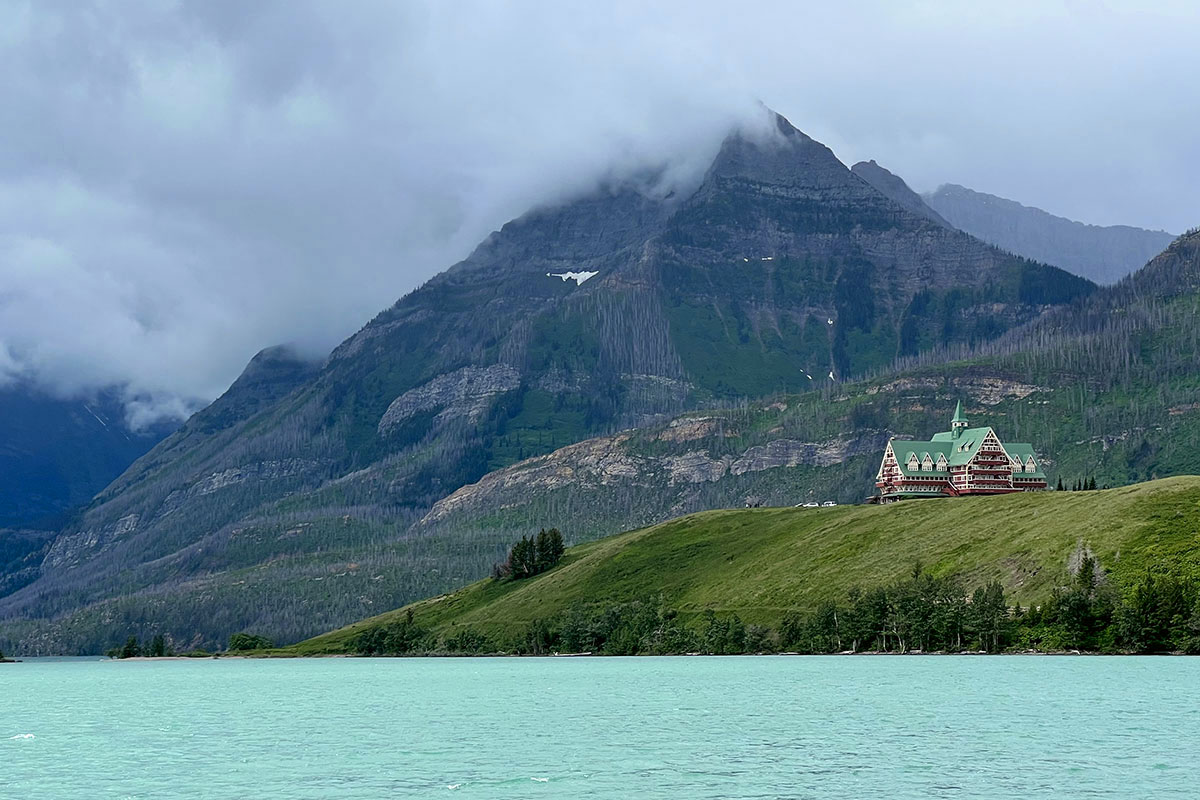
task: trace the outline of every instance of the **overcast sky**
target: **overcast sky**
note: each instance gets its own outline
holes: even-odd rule
[[[116,2],[0,0],[0,377],[26,376],[64,393],[117,383],[165,414],[218,395],[259,348],[285,341],[322,354],[398,297],[468,253],[477,240],[530,206],[578,194],[603,176],[669,160],[680,174],[701,169],[724,133],[764,102],[834,150],[847,165],[872,157],[922,191],[952,181],[1087,222],[1182,230],[1200,224],[1200,57],[1198,4],[1037,3],[681,3],[316,2]]]

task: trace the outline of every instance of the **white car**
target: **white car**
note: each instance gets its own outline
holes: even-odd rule
[[[819,503],[813,501],[803,503],[802,508],[815,508],[819,507]]]
[[[838,504],[834,501],[826,501],[821,504],[822,507],[836,507]]]

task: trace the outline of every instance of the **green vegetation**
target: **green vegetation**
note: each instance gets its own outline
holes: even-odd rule
[[[540,655],[556,652],[619,655],[694,653],[720,655],[784,652],[810,654],[877,652],[900,653],[1029,650],[1074,650],[1139,653],[1181,652],[1200,655],[1200,581],[1148,573],[1123,596],[1106,579],[1093,558],[1085,555],[1063,586],[1055,588],[1048,602],[1039,606],[1010,606],[1000,581],[992,581],[967,593],[957,575],[936,577],[915,564],[910,575],[887,586],[849,590],[841,601],[823,601],[812,611],[786,613],[777,629],[744,623],[736,613],[724,619],[708,608],[690,626],[683,623],[678,612],[665,606],[662,596],[590,609],[579,603],[553,619],[534,619],[520,635],[495,638],[469,628],[441,637],[416,623],[412,607],[405,610],[404,619],[367,627],[350,641],[350,652],[361,655],[447,654],[470,655],[503,652]]]
[[[1182,477],[1108,490],[911,501],[887,507],[867,506],[820,509],[751,509],[702,513],[570,548],[555,569],[523,581],[485,580],[289,647],[292,654],[363,652],[536,652],[599,648],[608,652],[738,652],[779,647],[815,650],[880,648],[888,650],[1027,647],[1130,650],[1187,649],[1194,626],[1196,584],[1200,577],[1200,478]],[[849,620],[873,607],[890,625],[863,624],[857,636]],[[951,619],[916,626],[929,606]],[[836,617],[840,641],[828,642],[828,620]],[[405,642],[404,649],[386,644],[389,634]]]
[[[228,649],[229,652],[240,652],[257,650],[270,649],[274,647],[274,643],[266,637],[242,632],[233,634],[230,637]]]
[[[104,654],[110,658],[122,659],[142,657],[158,657],[173,656],[177,654],[168,644],[166,637],[161,634],[155,634],[148,644],[141,644],[137,636],[131,634],[122,646],[109,649]],[[275,643],[263,636],[246,633],[235,633],[230,636],[228,652],[234,653],[273,649]],[[201,649],[178,654],[185,657],[208,657],[215,655]]]
[[[510,578],[514,580],[528,578],[546,571],[556,566],[564,553],[565,547],[562,535],[555,527],[549,530],[543,529],[534,537],[524,536],[510,549],[506,561],[494,565],[492,579]]]
[[[142,657],[163,657],[174,654],[167,645],[165,637],[161,634],[155,634],[149,644],[142,645],[139,641],[137,636],[130,635],[121,647],[112,648],[106,651],[105,655],[110,658],[124,659]]]

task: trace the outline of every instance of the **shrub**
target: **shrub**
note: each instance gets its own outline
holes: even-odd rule
[[[242,632],[242,633],[231,634],[228,649],[231,652],[238,652],[272,648],[274,645],[272,641],[262,636]]]

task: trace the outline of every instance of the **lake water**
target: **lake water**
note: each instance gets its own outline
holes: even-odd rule
[[[728,657],[696,658],[206,660],[165,662],[63,661],[0,665],[0,798],[376,798],[407,797],[552,798],[790,798],[1197,797],[1200,793],[1200,658],[996,657]]]

